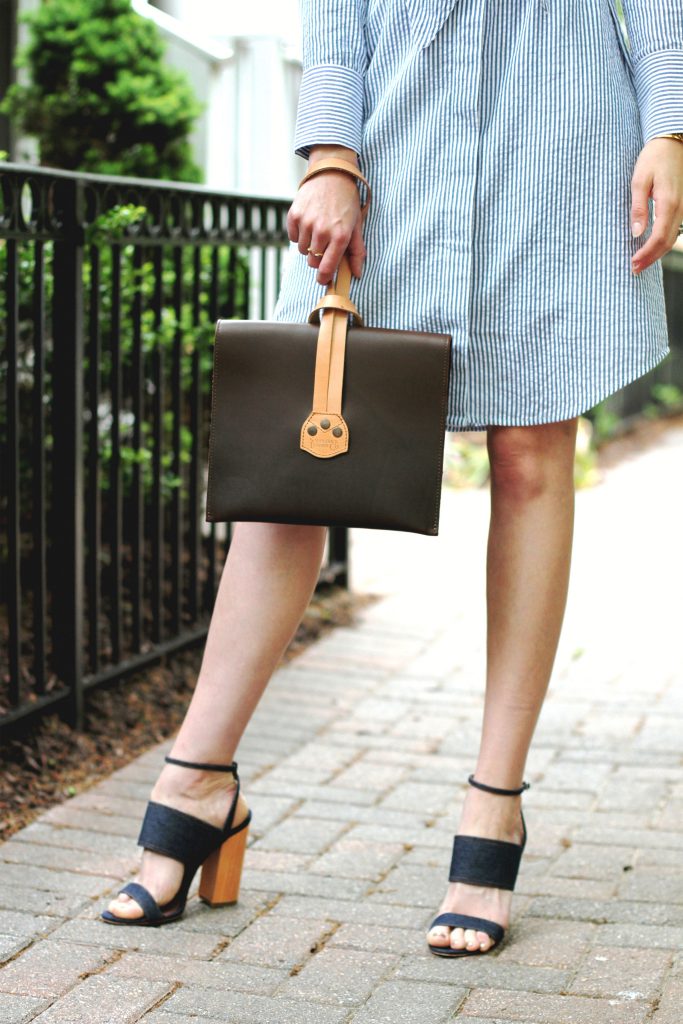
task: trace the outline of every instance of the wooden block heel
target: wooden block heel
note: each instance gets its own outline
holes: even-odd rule
[[[199,884],[199,897],[211,906],[219,906],[236,902],[238,898],[243,864],[247,841],[248,825],[226,840],[219,849],[215,850],[203,864]]]
[[[241,790],[236,761],[227,766],[188,762],[166,755],[166,762],[197,769],[231,772],[235,780],[235,791],[224,825],[220,828],[191,815],[155,801],[148,802],[137,844],[180,861],[184,866],[183,878],[175,895],[161,906],[144,886],[132,880],[119,890],[136,900],[144,912],[141,917],[125,918],[104,909],[100,918],[109,924],[158,926],[176,920],[183,915],[191,882],[198,869],[202,868],[199,887],[199,897],[211,907],[234,903],[238,898],[249,824],[252,816],[250,809],[240,824],[232,825]]]

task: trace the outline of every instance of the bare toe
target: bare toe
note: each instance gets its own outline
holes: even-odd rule
[[[122,893],[113,899],[109,904],[107,908],[110,912],[122,917],[131,918],[131,919],[142,916],[144,912],[138,903],[134,900],[126,893]]]
[[[433,945],[440,946],[448,946],[449,944],[450,930],[443,926],[436,926],[428,932],[428,942]]]
[[[464,949],[466,944],[465,939],[465,933],[463,928],[454,928],[451,933],[450,942],[452,948],[457,949]]]

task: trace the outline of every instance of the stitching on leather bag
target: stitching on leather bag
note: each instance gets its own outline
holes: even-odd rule
[[[216,323],[214,338],[214,351],[210,425],[208,453],[208,464],[211,471],[207,483],[207,522],[215,521],[213,518],[213,465],[212,458],[215,427],[215,407],[218,377],[218,355],[217,342],[219,325],[222,321],[219,318]]]
[[[436,498],[434,510],[434,517],[433,528],[438,532],[438,523],[441,498],[441,488],[443,472],[443,455],[445,443],[445,423],[446,409],[448,396],[446,388],[451,357],[451,351],[452,339],[449,338],[448,344],[444,346],[445,356],[443,361],[442,382],[442,394],[444,394],[444,398],[442,402],[442,413],[440,423],[440,446],[439,457],[437,461],[437,474],[438,484],[436,492]]]

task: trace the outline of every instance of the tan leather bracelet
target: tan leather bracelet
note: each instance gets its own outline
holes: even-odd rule
[[[361,206],[361,213],[364,217],[370,202],[371,196],[371,188],[366,178],[352,162],[338,157],[323,157],[312,165],[307,171],[300,181],[298,187],[300,188],[303,183],[316,174],[326,170],[340,170],[350,174],[359,180],[363,182],[366,188],[366,200]]]

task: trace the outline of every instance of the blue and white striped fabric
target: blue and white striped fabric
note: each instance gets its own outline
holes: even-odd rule
[[[487,425],[531,425],[574,417],[653,367],[669,353],[660,261],[635,277],[629,262],[646,237],[632,239],[630,231],[630,178],[642,144],[660,133],[683,130],[683,3],[679,0],[623,0],[630,45],[623,38],[611,0],[302,0],[304,68],[293,149],[305,158],[313,144],[334,143],[354,149],[374,192],[364,227],[367,256],[361,279],[352,278],[350,293],[367,325],[448,333],[455,339],[447,430],[481,429]],[[303,323],[326,287],[315,283],[316,271],[292,242],[272,319]]]

